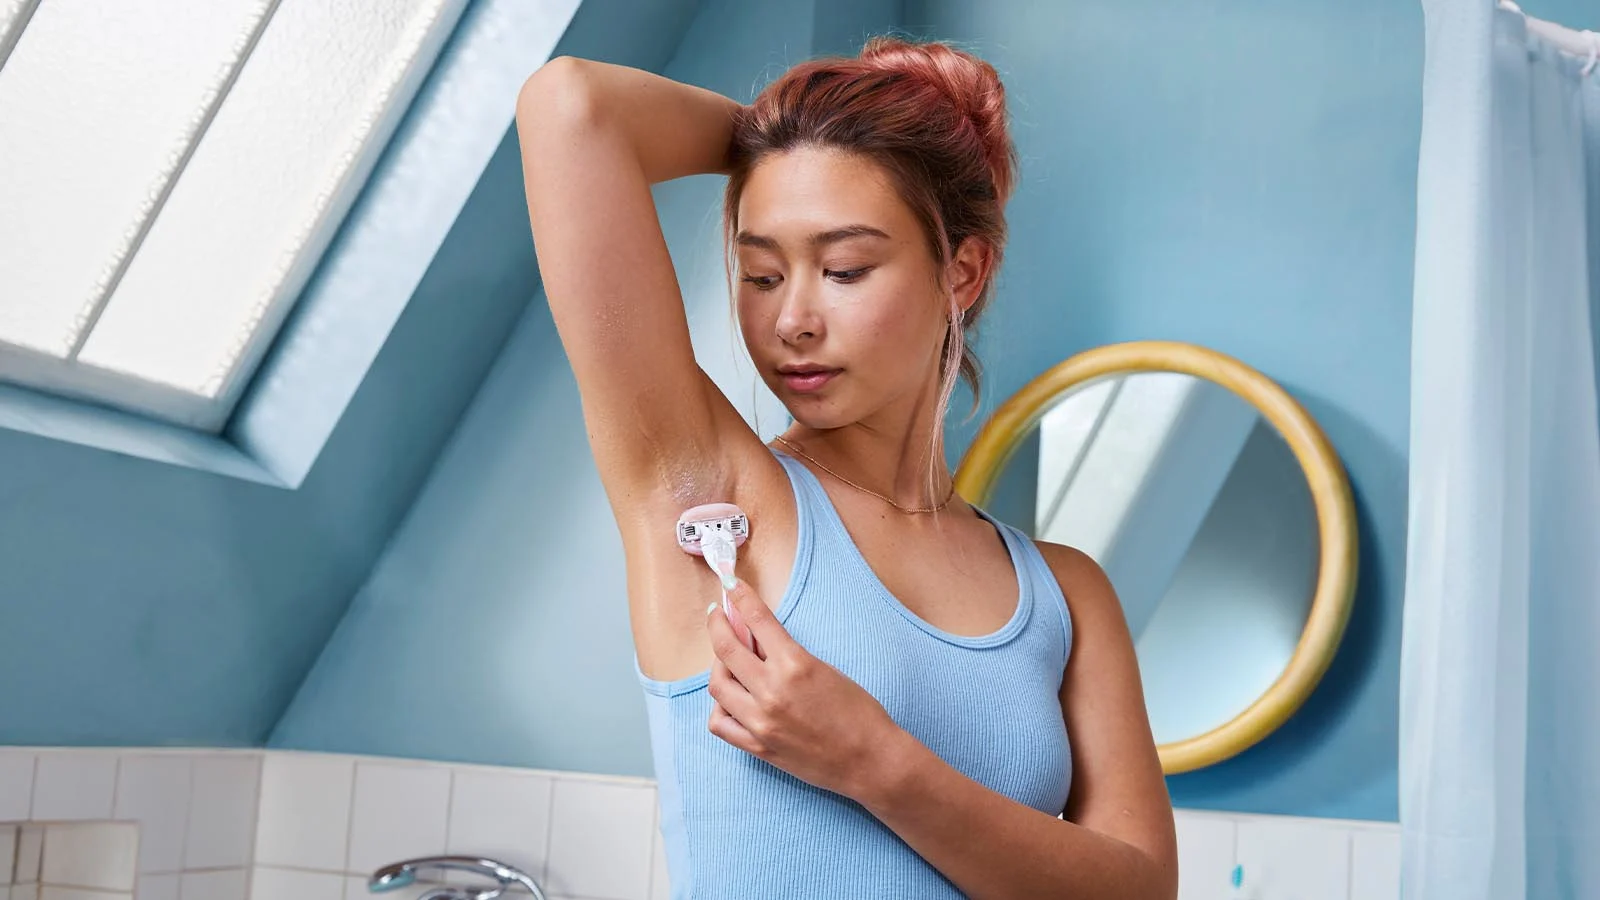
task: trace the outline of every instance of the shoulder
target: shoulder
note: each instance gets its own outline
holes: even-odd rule
[[[1034,540],[1035,545],[1054,575],[1068,601],[1069,607],[1075,607],[1079,601],[1093,603],[1104,594],[1112,593],[1110,582],[1104,571],[1094,559],[1077,548],[1041,540]]]
[[[1100,565],[1087,554],[1077,548],[1035,539],[1035,545],[1054,575],[1066,600],[1074,631],[1082,634],[1127,632],[1120,602],[1108,577]]]

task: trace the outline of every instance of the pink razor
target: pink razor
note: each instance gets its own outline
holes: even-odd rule
[[[702,541],[707,532],[715,531],[724,533],[731,537],[735,547],[743,544],[749,535],[748,517],[736,505],[727,503],[713,503],[697,506],[685,511],[679,518],[676,529],[678,543],[686,552],[696,556],[704,556]]]
[[[693,507],[680,515],[675,532],[680,547],[687,553],[704,558],[723,586],[723,609],[741,642],[749,649],[755,650],[754,639],[737,610],[729,600],[727,592],[735,583],[736,548],[747,540],[749,535],[749,519],[735,504],[713,503]]]

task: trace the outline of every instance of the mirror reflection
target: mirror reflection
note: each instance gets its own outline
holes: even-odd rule
[[[1039,539],[1075,546],[1103,566],[1120,596],[1136,646],[1154,737],[1160,745],[1204,735],[1240,714],[1267,690],[1288,664],[1308,619],[1319,563],[1318,523],[1308,482],[1288,444],[1249,402],[1220,385],[1184,373],[1145,371],[1102,378],[1064,391],[1018,448],[999,477],[988,509]]]

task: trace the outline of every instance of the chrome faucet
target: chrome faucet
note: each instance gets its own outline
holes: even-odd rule
[[[416,883],[419,869],[438,869],[470,872],[496,880],[496,884],[484,887],[443,885],[419,896],[416,900],[496,900],[508,888],[518,884],[526,889],[535,900],[546,900],[544,893],[531,877],[517,868],[495,860],[469,856],[441,856],[417,858],[394,863],[377,870],[368,881],[368,891],[378,893],[400,889]]]

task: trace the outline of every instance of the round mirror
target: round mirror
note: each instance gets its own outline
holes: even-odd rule
[[[1073,546],[1097,560],[1116,588],[1135,644],[1150,721],[1166,773],[1191,771],[1236,754],[1274,730],[1300,706],[1330,663],[1349,616],[1356,571],[1356,534],[1349,486],[1339,460],[1315,421],[1273,381],[1237,360],[1192,344],[1136,342],[1097,348],[1070,358],[1038,377],[999,408],[980,431],[958,469],[955,485],[964,498],[1041,540]]]

